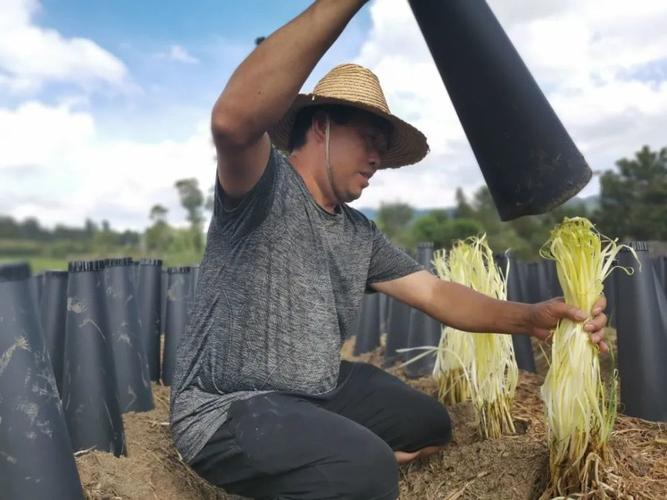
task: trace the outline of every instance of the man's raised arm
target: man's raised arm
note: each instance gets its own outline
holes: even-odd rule
[[[301,87],[321,57],[337,38],[349,21],[367,0],[317,0],[304,12],[264,40],[236,69],[212,110],[212,131],[218,159],[218,177],[227,194],[235,198],[241,197],[253,187],[261,176],[266,166],[270,152],[270,141],[266,131],[281,118],[291,105]]]

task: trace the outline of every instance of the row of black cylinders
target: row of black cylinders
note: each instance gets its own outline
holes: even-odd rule
[[[618,268],[605,280],[604,291],[608,304],[605,312],[609,318],[609,325],[616,328],[618,352],[617,362],[620,376],[621,396],[621,412],[650,420],[667,421],[667,311],[667,256],[650,257],[646,242],[634,242],[629,244],[635,250],[642,268],[636,262],[631,252],[624,250],[618,254],[616,265],[635,269],[630,276]],[[404,362],[421,354],[421,350],[397,352],[399,350],[438,345],[443,325],[423,313],[382,294],[367,294],[364,298],[356,329],[355,355],[372,351],[380,345],[381,336],[386,334],[385,365],[389,366],[398,361]],[[508,300],[529,303],[534,303],[562,296],[554,261],[524,262],[507,255],[496,255],[496,263],[505,271],[509,262],[508,285]],[[513,335],[513,342],[519,369],[536,372],[534,355],[529,336]],[[420,377],[432,373],[435,357],[434,353],[406,365],[405,372],[408,377]],[[416,260],[432,272],[433,245],[429,243],[420,243],[417,249]]]
[[[69,262],[68,271],[49,271],[33,277],[27,264],[0,265],[0,492],[8,498],[83,498],[72,452],[94,449],[110,452],[118,456],[126,453],[122,413],[146,411],[154,408],[150,380],[169,384],[173,376],[178,343],[183,336],[198,277],[198,266],[164,268],[160,260],[144,259],[135,263],[130,257],[89,261]]]
[[[122,412],[150,410],[153,406],[150,381],[172,382],[178,344],[184,333],[198,278],[198,267],[163,268],[158,260],[133,261],[128,258],[70,262],[68,272],[52,271],[33,277],[26,265],[0,265],[0,491],[9,498],[82,498],[72,452],[94,448],[124,455],[125,447]],[[617,264],[636,268],[632,277],[616,270],[605,283],[610,323],[618,332],[618,364],[621,380],[621,411],[650,420],[667,421],[667,338],[666,257],[650,258],[645,242],[631,243],[641,262],[641,272],[630,252],[620,252]],[[357,330],[356,354],[372,350],[379,345],[381,333],[387,333],[386,363],[410,357],[397,349],[438,344],[442,325],[420,312],[377,293],[365,296]],[[510,260],[509,300],[536,302],[560,295],[553,262],[525,263],[504,255],[497,258],[503,270]],[[535,367],[531,345],[526,337],[514,337],[519,367],[533,371]],[[407,375],[414,377],[431,373],[433,355],[407,367]],[[431,271],[432,244],[419,244],[416,259]]]

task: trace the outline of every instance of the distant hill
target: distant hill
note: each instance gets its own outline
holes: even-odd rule
[[[599,207],[599,195],[591,195],[586,197],[580,197],[576,196],[565,203],[565,206],[570,207],[578,206],[583,204],[589,213]],[[435,209],[444,209],[448,211],[450,215],[454,213],[456,207],[433,207],[431,208],[425,208],[415,209],[415,218],[426,214]],[[359,209],[365,216],[372,220],[376,220],[378,211],[379,210],[375,208],[364,207]]]

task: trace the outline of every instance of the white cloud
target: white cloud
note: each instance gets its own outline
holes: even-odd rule
[[[197,178],[203,191],[207,192],[215,177],[214,149],[211,142],[207,116],[202,116],[201,126],[193,127],[190,137],[182,141],[139,142],[130,140],[108,140],[97,133],[94,118],[88,113],[74,110],[66,104],[54,107],[35,102],[28,102],[13,110],[0,108],[0,190],[0,212],[20,219],[29,216],[37,216],[46,226],[61,223],[80,226],[86,218],[110,220],[115,227],[143,228],[149,223],[148,214],[152,205],[159,203],[170,209],[169,220],[183,224],[184,214],[179,205],[177,193],[173,186],[176,179],[193,177]]]
[[[664,134],[667,124],[667,29],[667,7],[663,0],[643,0],[633,3],[622,0],[607,0],[602,8],[597,0],[553,0],[538,2],[530,0],[489,0],[490,5],[559,116],[594,170],[611,168],[615,159],[630,156],[644,144],[657,148],[667,145]],[[373,26],[356,62],[373,69],[380,79],[392,111],[414,124],[426,134],[432,151],[421,164],[377,175],[374,183],[355,206],[375,206],[382,200],[402,200],[420,207],[452,205],[456,186],[462,186],[467,193],[482,184],[483,180],[439,75],[407,2],[400,0],[377,0],[369,6]],[[663,69],[652,71],[663,78],[640,78],[641,70],[646,65]],[[598,187],[596,179],[583,190],[582,195],[597,193]]]
[[[191,55],[186,49],[179,45],[171,45],[167,52],[162,53],[158,54],[158,58],[165,59],[188,64],[195,64],[199,62],[196,58]]]
[[[39,10],[40,6],[37,0],[3,0],[0,21],[0,88],[4,88],[14,93],[25,93],[38,91],[44,84],[51,82],[61,82],[72,83],[87,89],[100,84],[111,86],[115,88],[124,88],[129,86],[127,70],[122,61],[92,41],[84,38],[65,38],[55,30],[38,27],[32,21],[34,14]]]

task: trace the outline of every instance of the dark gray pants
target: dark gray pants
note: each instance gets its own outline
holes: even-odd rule
[[[412,452],[428,446],[442,446],[451,438],[451,425],[447,411],[439,402],[410,387],[391,375],[369,364],[342,362],[338,387],[333,391],[321,397],[279,393],[272,393],[233,403],[226,420],[191,463],[192,468],[202,477],[232,493],[260,499],[335,499],[391,500],[398,497],[398,467],[393,451]]]

